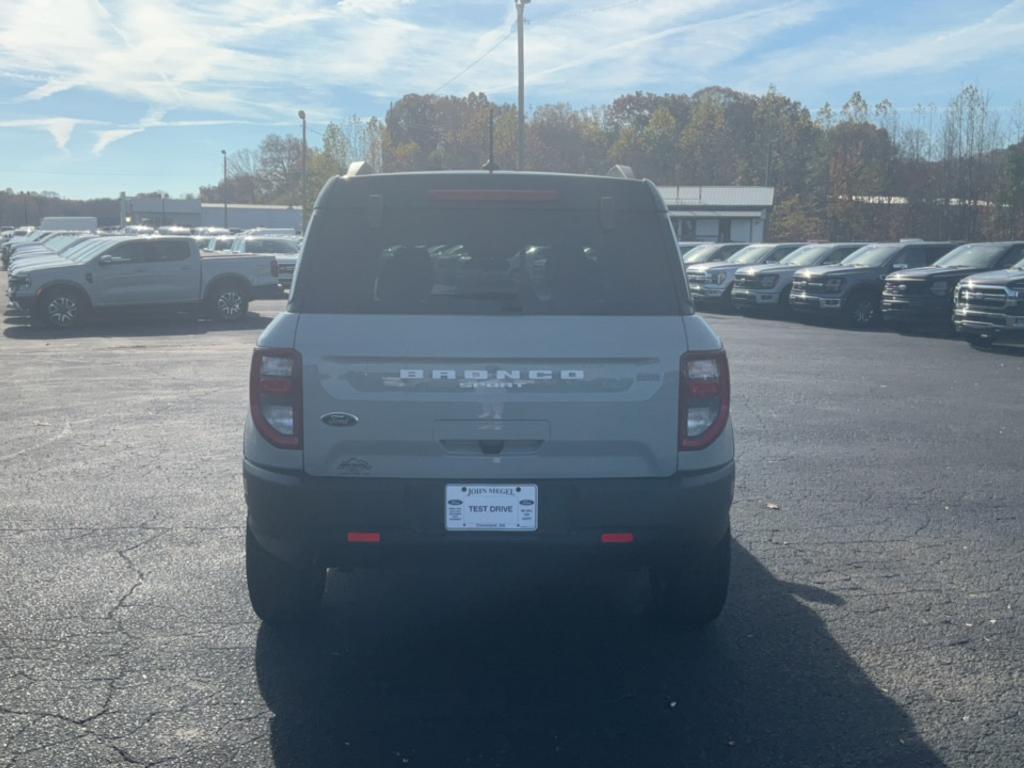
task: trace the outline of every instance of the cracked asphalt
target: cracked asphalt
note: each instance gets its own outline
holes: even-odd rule
[[[261,303],[243,328],[230,328],[174,317],[104,323],[61,339],[8,322],[0,339],[0,382],[3,386],[0,450],[0,766],[543,766],[1020,766],[1024,760],[1022,461],[1024,454],[1024,353],[979,352],[956,340],[849,331],[768,320],[712,317],[730,350],[739,464],[732,591],[725,613],[713,629],[698,635],[672,634],[648,618],[643,575],[627,573],[502,572],[465,580],[453,574],[332,574],[321,619],[305,632],[268,631],[251,613],[244,588],[240,453],[250,348],[279,303]]]

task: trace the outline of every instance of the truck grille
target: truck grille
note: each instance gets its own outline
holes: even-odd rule
[[[706,277],[705,273],[701,272],[687,272],[687,280],[691,283],[704,283]]]
[[[976,286],[974,287],[961,287],[958,298],[960,303],[972,307],[990,309],[1003,309],[1007,307],[1008,297],[1005,289],[992,287]]]
[[[898,281],[886,281],[883,292],[884,295],[896,298],[900,298],[906,296],[915,296],[927,294],[927,283],[923,281],[919,281],[900,280]]]
[[[737,275],[735,279],[735,286],[743,288],[757,288],[760,284],[760,279],[757,277],[749,275]]]

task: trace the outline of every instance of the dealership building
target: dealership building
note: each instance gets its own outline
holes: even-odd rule
[[[171,225],[190,227],[227,227],[233,229],[248,229],[260,227],[275,228],[290,228],[300,232],[302,228],[302,209],[295,206],[271,205],[207,203],[194,199],[179,199],[156,197],[130,197],[121,196],[121,224],[145,224],[156,227]]]
[[[768,216],[774,202],[774,187],[704,186],[659,186],[658,190],[665,201],[678,241],[734,242],[755,243],[764,241]]]

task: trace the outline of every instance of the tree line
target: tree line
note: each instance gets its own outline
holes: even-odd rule
[[[967,86],[942,108],[932,105],[898,111],[888,99],[871,106],[858,91],[839,107],[826,104],[815,112],[773,89],[760,96],[714,86],[689,94],[632,93],[618,97],[608,106],[580,109],[563,103],[534,109],[526,121],[526,159],[527,169],[595,174],[621,163],[661,185],[764,185],[776,188],[776,205],[770,219],[770,237],[777,239],[882,240],[909,236],[961,240],[1024,238],[1024,114],[1012,120],[992,108],[989,96],[976,86]],[[327,178],[343,171],[350,159],[366,159],[380,171],[478,169],[488,160],[492,120],[495,162],[502,168],[516,167],[516,107],[493,102],[480,92],[463,97],[409,94],[392,104],[383,120],[327,125],[320,146],[308,150],[309,205]],[[234,153],[229,162],[228,196],[241,202],[294,203],[299,200],[301,144],[297,138],[271,135],[256,150]],[[223,183],[201,189],[204,200],[223,200]]]
[[[988,94],[969,85],[942,107],[931,105],[901,111],[886,100],[871,106],[858,91],[839,107],[826,104],[815,112],[773,89],[759,96],[721,87],[706,88],[691,94],[628,93],[601,107],[575,108],[566,104],[545,105],[531,111],[526,122],[526,164],[528,169],[596,174],[620,163],[661,185],[768,185],[776,188],[776,204],[768,224],[771,239],[882,240],[906,237],[964,240],[1024,238],[1024,119],[1014,119],[992,108]],[[466,97],[408,94],[390,106],[384,118],[330,123],[323,130],[313,127],[307,154],[307,206],[330,177],[343,172],[352,159],[364,159],[380,171],[478,169],[488,160],[492,120],[495,161],[500,168],[515,168],[517,109],[493,102],[483,93],[469,93]],[[267,204],[300,204],[302,197],[301,173],[302,145],[298,137],[270,134],[257,147],[230,154],[226,191],[223,180],[199,189],[203,201]],[[26,195],[8,201],[0,192],[0,221],[17,224]]]

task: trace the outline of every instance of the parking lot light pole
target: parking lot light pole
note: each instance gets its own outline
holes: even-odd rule
[[[532,0],[514,0],[517,14],[518,54],[518,114],[517,137],[517,170],[525,170],[525,91],[524,68],[524,7]]]
[[[306,114],[303,110],[299,110],[298,115],[302,122],[302,144],[301,167],[301,184],[302,206],[302,230],[304,234],[306,223],[307,183],[307,137]]]
[[[227,159],[226,150],[222,149],[221,151],[223,158],[223,225],[226,230],[228,227],[228,193],[227,182],[228,178],[227,171]]]

